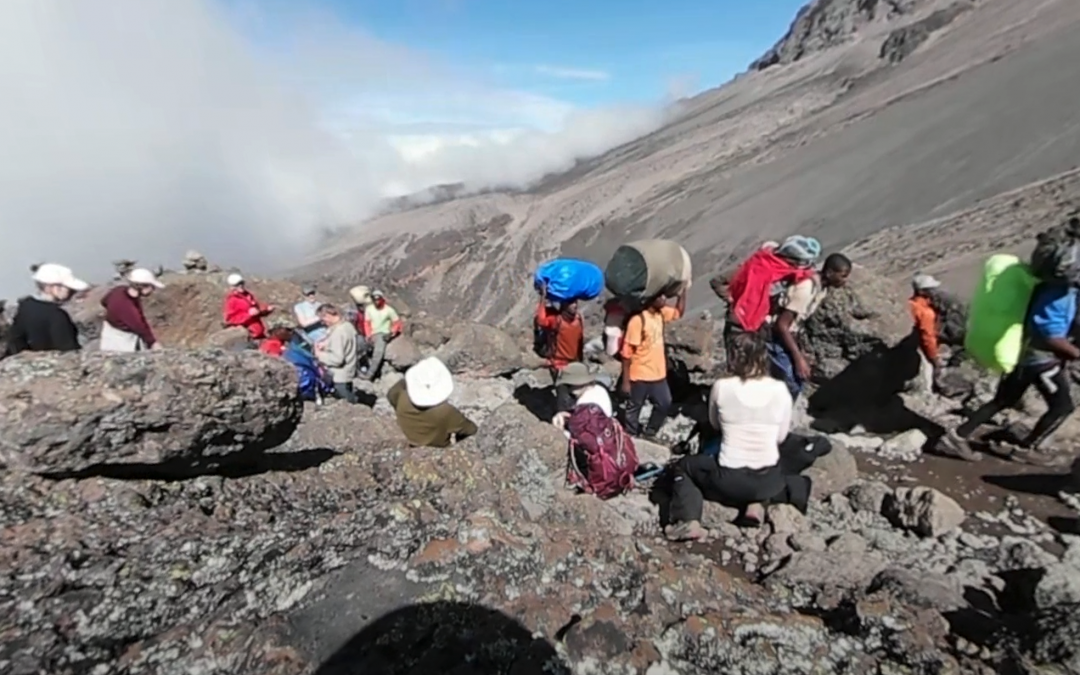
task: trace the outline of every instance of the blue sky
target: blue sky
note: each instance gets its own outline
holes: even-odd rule
[[[364,27],[379,38],[406,46],[478,73],[488,73],[501,84],[586,106],[629,101],[653,101],[665,95],[674,81],[693,82],[701,89],[718,85],[743,69],[783,34],[804,0],[548,0],[544,2],[496,0],[330,0],[330,7],[342,20]]]

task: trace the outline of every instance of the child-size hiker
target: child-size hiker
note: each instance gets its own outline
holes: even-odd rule
[[[267,338],[262,341],[259,346],[259,351],[268,355],[277,357],[281,357],[289,346],[297,339],[303,339],[297,337],[297,332],[288,326],[275,326],[269,330]]]
[[[150,296],[154,291],[165,287],[152,271],[144,268],[136,268],[128,271],[125,278],[126,284],[111,289],[101,301],[105,314],[101,329],[100,344],[100,351],[133,352],[151,349],[158,350],[161,346],[146,318],[143,307],[143,299]]]
[[[448,401],[454,390],[453,378],[448,368],[437,357],[427,357],[406,370],[404,379],[395,384],[387,393],[387,398],[396,415],[398,425],[411,445],[419,447],[447,447],[477,433],[477,426]]]
[[[8,332],[7,355],[13,355],[26,351],[75,351],[80,349],[78,330],[70,316],[62,307],[77,293],[85,292],[89,288],[89,284],[75,276],[70,268],[57,264],[47,263],[31,267],[32,277],[38,291],[34,296],[21,299]]]
[[[534,318],[535,327],[538,332],[537,353],[548,360],[555,386],[557,412],[567,412],[574,406],[574,398],[569,387],[558,383],[559,373],[571,363],[582,362],[584,358],[584,326],[576,301],[558,303],[555,307],[549,306],[545,285],[540,288],[541,295]]]
[[[673,307],[668,305],[667,298],[663,296],[656,297],[641,311],[630,318],[627,325],[622,348],[622,376],[620,382],[621,393],[628,399],[625,412],[625,429],[633,436],[655,438],[666,420],[672,401],[671,392],[667,382],[667,366],[664,337],[664,325],[681,318],[685,312],[687,293],[685,287]],[[643,432],[640,419],[641,411],[646,400],[651,400],[653,407],[649,420]]]
[[[970,438],[979,427],[990,422],[997,414],[1017,404],[1033,385],[1046,402],[1047,410],[1037,421],[1029,433],[1015,444],[996,443],[998,452],[1015,461],[1042,466],[1053,466],[1063,459],[1052,454],[1043,447],[1046,441],[1074,411],[1075,407],[1070,391],[1070,380],[1067,370],[1068,364],[1080,359],[1080,351],[1070,338],[1077,315],[1077,287],[1069,282],[1041,282],[1033,291],[1025,323],[1025,343],[1019,363],[1014,370],[1001,378],[993,399],[978,409],[963,423],[946,433],[941,445],[943,451],[966,460],[978,459],[969,444]]]
[[[223,320],[226,326],[244,327],[247,331],[253,347],[261,340],[266,337],[266,326],[263,319],[275,311],[275,306],[260,303],[246,287],[246,283],[242,275],[233,273],[227,276],[227,284],[231,287],[224,300],[223,313]]]
[[[664,534],[673,541],[704,539],[709,533],[699,524],[705,499],[741,509],[743,521],[756,526],[764,519],[764,502],[792,504],[805,514],[810,494],[810,479],[797,474],[812,462],[813,457],[800,448],[795,449],[808,456],[798,467],[783,466],[780,447],[789,439],[793,400],[784,383],[769,376],[769,361],[766,341],[761,333],[743,333],[733,335],[730,346],[729,375],[716,381],[711,390],[709,400],[709,424],[720,432],[719,453],[705,451],[679,459],[673,470],[672,500],[670,506],[671,522]]]
[[[914,324],[914,330],[918,344],[921,363],[920,373],[925,391],[930,392],[935,389],[943,366],[939,345],[940,319],[932,298],[933,293],[941,286],[941,282],[929,274],[916,274],[912,281],[913,295],[908,302]]]

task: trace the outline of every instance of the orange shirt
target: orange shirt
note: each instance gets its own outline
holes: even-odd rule
[[[931,361],[936,360],[939,354],[937,313],[927,297],[916,296],[909,299],[909,306],[914,322],[915,329],[918,334],[920,347],[924,355]]]
[[[677,308],[668,306],[659,310],[647,309],[631,317],[627,325],[621,354],[629,363],[629,377],[632,382],[654,382],[666,379],[667,374],[664,341],[664,323],[679,319],[681,315]]]
[[[584,326],[580,314],[576,315],[573,320],[567,321],[557,310],[547,307],[542,300],[537,309],[536,318],[537,325],[542,329],[553,333],[553,347],[551,361],[553,367],[560,370],[569,363],[583,360],[584,342]]]

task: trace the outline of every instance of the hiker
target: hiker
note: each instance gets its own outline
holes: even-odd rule
[[[302,299],[294,305],[293,311],[297,324],[301,329],[299,333],[308,343],[313,345],[326,337],[327,330],[320,320],[318,314],[318,309],[321,303],[316,300],[317,289],[315,285],[307,285],[302,288]]]
[[[248,333],[249,339],[252,343],[256,343],[266,337],[266,328],[263,318],[276,311],[274,306],[260,303],[246,287],[245,279],[239,273],[233,273],[227,276],[227,283],[230,289],[225,298],[223,310],[224,323],[228,326],[244,327]]]
[[[453,378],[448,368],[437,357],[427,357],[406,370],[404,379],[396,383],[387,393],[387,398],[396,415],[398,424],[410,444],[415,447],[447,447],[477,433],[478,427],[448,402],[454,388]]]
[[[322,304],[317,311],[319,319],[327,328],[327,336],[315,345],[315,357],[328,371],[333,382],[335,397],[354,404],[359,402],[353,383],[357,368],[357,335],[355,327],[345,319],[340,310],[332,304]]]
[[[385,355],[386,347],[391,340],[401,334],[403,327],[402,321],[395,309],[388,304],[382,291],[376,290],[371,293],[371,302],[363,311],[363,335],[366,345],[371,351],[365,379],[374,380],[378,378]]]
[[[706,539],[708,532],[700,524],[704,498],[741,509],[741,520],[750,525],[760,525],[764,518],[764,502],[789,503],[805,514],[810,494],[810,479],[781,466],[781,444],[788,440],[792,414],[793,400],[787,386],[769,375],[768,343],[762,334],[754,332],[733,335],[730,350],[729,375],[716,381],[711,389],[708,408],[710,424],[720,431],[721,441],[718,454],[704,452],[684,457],[676,462],[673,471],[671,522],[665,529],[665,536],[674,541]]]
[[[999,442],[996,449],[1014,461],[1043,466],[1055,466],[1059,458],[1044,449],[1044,443],[1074,411],[1075,406],[1070,393],[1070,378],[1067,371],[1068,364],[1080,358],[1080,350],[1069,338],[1077,315],[1077,288],[1073,284],[1044,282],[1035,287],[1031,297],[1024,326],[1025,340],[1018,366],[1000,379],[993,399],[976,410],[965,422],[947,432],[942,440],[941,449],[948,454],[970,461],[978,458],[970,446],[970,437],[983,425],[988,423],[1000,412],[1015,406],[1033,385],[1045,400],[1047,409],[1027,435],[1016,443]]]
[[[652,299],[642,311],[632,316],[628,321],[622,347],[622,375],[620,381],[620,391],[628,400],[626,407],[624,425],[630,435],[651,439],[656,437],[667,418],[672,402],[672,397],[667,381],[667,365],[664,338],[664,327],[666,323],[681,318],[685,312],[687,293],[684,287],[677,299],[675,307],[668,306],[666,297],[662,295]],[[641,410],[646,400],[651,400],[653,407],[649,420],[643,432],[640,420]]]
[[[112,289],[103,297],[101,304],[105,311],[100,338],[100,351],[131,352],[161,349],[161,345],[145,317],[143,306],[143,299],[164,286],[150,270],[143,268],[136,268],[127,272],[125,279],[127,283]]]
[[[538,332],[537,350],[539,355],[547,359],[555,385],[556,412],[567,412],[574,407],[574,396],[569,385],[559,383],[559,373],[571,363],[584,362],[584,321],[578,311],[578,301],[560,302],[554,308],[548,304],[546,284],[540,286],[540,297],[535,316],[535,325]]]
[[[732,280],[733,314],[738,317],[740,310],[748,306],[756,308],[755,314],[765,313],[759,317],[769,334],[768,346],[772,376],[786,383],[793,400],[797,399],[811,375],[811,364],[799,347],[797,336],[800,328],[817,309],[830,290],[841,287],[846,283],[851,271],[851,261],[844,255],[835,252],[827,257],[820,273],[812,268],[820,253],[820,245],[816,239],[795,235],[785,240],[775,251],[761,250],[758,254],[759,260],[772,258],[782,262],[778,268],[774,267],[766,272],[769,284],[762,288],[769,294],[756,300],[739,296],[739,274]],[[738,325],[730,331],[725,330],[727,339],[738,331]],[[742,288],[751,291],[747,284]]]
[[[61,306],[67,302],[77,293],[84,292],[89,288],[89,284],[75,276],[70,268],[57,264],[47,263],[31,267],[32,278],[37,288],[36,295],[19,300],[16,313],[8,330],[7,343],[7,355],[13,355],[26,351],[76,351],[80,349],[78,330],[70,316]]]
[[[943,364],[940,356],[939,341],[940,319],[932,299],[933,292],[941,286],[941,282],[929,274],[916,274],[912,280],[913,294],[908,303],[914,323],[914,330],[918,343],[920,358],[920,375],[924,382],[925,389],[928,393],[936,390]]]
[[[560,429],[565,429],[566,421],[569,417],[572,410],[579,406],[591,404],[597,405],[607,417],[613,417],[614,410],[610,395],[607,390],[598,382],[596,377],[583,362],[574,362],[566,365],[558,374],[556,383],[557,391],[560,386],[565,389],[571,398],[569,409],[558,411],[551,422]]]
[[[268,332],[267,338],[260,343],[258,349],[262,352],[271,356],[279,357],[283,356],[285,350],[293,343],[296,333],[291,327],[279,325],[271,328]]]

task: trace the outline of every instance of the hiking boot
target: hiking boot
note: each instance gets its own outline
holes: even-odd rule
[[[709,533],[707,529],[703,528],[697,520],[685,522],[669,524],[665,529],[664,533],[666,538],[670,541],[674,542],[693,541],[701,541],[707,538]]]
[[[978,461],[981,457],[971,449],[969,440],[958,435],[955,430],[949,430],[940,440],[938,444],[938,450],[944,455],[966,461]]]

